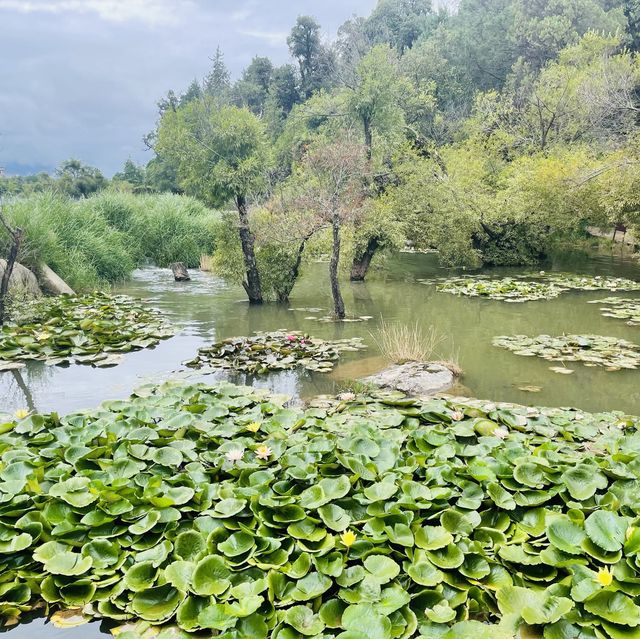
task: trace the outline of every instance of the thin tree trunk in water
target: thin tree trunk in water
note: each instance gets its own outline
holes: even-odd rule
[[[378,239],[374,237],[369,239],[367,246],[364,252],[359,256],[354,257],[351,270],[350,277],[350,281],[364,281],[369,269],[372,260],[379,246]]]
[[[17,259],[23,232],[20,228],[14,230],[12,234],[13,238],[13,242],[7,259],[3,276],[0,285],[0,326],[4,325],[5,313],[5,307],[6,297],[8,292],[10,280]]]
[[[289,297],[298,278],[303,255],[307,240],[311,237],[312,233],[311,233],[305,237],[300,244],[297,251],[296,260],[290,271],[289,282],[287,289],[278,293],[278,301],[281,303],[286,303],[289,301]]]
[[[246,199],[243,195],[236,196],[236,202],[239,218],[239,232],[245,264],[246,276],[243,286],[251,304],[261,304],[263,301],[260,279],[254,248],[254,238],[250,230],[249,223]]]
[[[338,277],[338,273],[340,254],[340,223],[338,215],[334,213],[332,221],[333,239],[332,253],[330,263],[330,277],[332,294],[334,302],[334,306],[335,316],[339,319],[345,319],[345,311],[344,302],[340,290]]]

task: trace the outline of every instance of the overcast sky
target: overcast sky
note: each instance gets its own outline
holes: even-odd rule
[[[0,164],[10,173],[50,169],[71,156],[98,167],[108,175],[120,169],[127,157],[145,163],[151,156],[142,143],[142,136],[154,127],[157,100],[170,89],[178,91],[186,87],[194,77],[203,78],[218,44],[222,48],[232,76],[236,77],[255,55],[267,56],[279,64],[288,60],[286,37],[298,14],[312,14],[319,20],[327,37],[333,37],[339,25],[354,14],[367,16],[377,1],[371,0],[0,0]]]

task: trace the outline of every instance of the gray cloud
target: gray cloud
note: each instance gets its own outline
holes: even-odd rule
[[[68,157],[77,157],[112,174],[130,157],[137,161],[148,161],[141,137],[152,128],[156,115],[156,101],[170,89],[181,90],[194,78],[203,78],[218,44],[232,73],[236,77],[255,55],[267,55],[279,64],[288,60],[286,36],[298,14],[316,15],[328,36],[333,36],[339,25],[353,14],[368,15],[376,0],[327,0],[321,4],[310,0],[287,1],[179,0],[0,0],[0,129],[0,165],[55,166]]]

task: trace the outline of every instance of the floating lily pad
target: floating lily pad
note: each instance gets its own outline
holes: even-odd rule
[[[473,277],[458,277],[446,279],[437,285],[437,291],[472,297],[477,297],[508,302],[523,302],[545,300],[556,298],[566,289],[554,283],[526,281],[520,278],[510,277],[495,279],[481,276]],[[424,283],[434,283],[424,280],[420,280]]]
[[[636,299],[611,297],[606,299],[591,301],[588,303],[601,305],[600,309],[603,316],[618,319],[626,320],[628,325],[636,326],[640,324],[640,298]]]
[[[531,337],[520,335],[500,336],[493,339],[493,345],[512,351],[517,355],[526,356],[535,356],[552,361],[563,361],[580,362],[587,366],[605,366],[608,370],[633,369],[640,367],[640,345],[619,338],[594,335],[570,335],[556,336],[542,335]],[[564,372],[557,367],[553,367],[554,372]]]
[[[6,625],[46,604],[49,615],[69,626],[93,618],[128,624],[115,631],[124,638],[186,639],[191,636],[223,636],[258,639],[289,639],[321,636],[348,639],[436,638],[509,639],[529,625],[550,637],[631,636],[640,624],[638,597],[640,541],[637,456],[640,419],[617,413],[592,415],[569,409],[547,409],[452,398],[414,399],[386,393],[330,400],[304,409],[285,407],[285,400],[256,389],[227,385],[171,383],[139,389],[130,399],[106,402],[96,410],[69,415],[0,416],[0,561],[3,567],[0,589],[0,617]]]
[[[561,288],[588,291],[604,290],[615,291],[640,291],[640,282],[624,278],[609,276],[589,276],[573,274],[555,273],[540,273],[532,277],[541,277],[546,281]]]
[[[25,361],[40,360],[53,365],[62,365],[71,363],[86,364],[101,367],[117,366],[122,360],[122,353],[153,347],[161,340],[171,337],[174,333],[158,312],[127,296],[98,293],[92,295],[76,296],[62,296],[29,302],[30,307],[25,314],[30,318],[27,324],[7,323],[0,330],[0,372],[24,366]]]
[[[262,374],[274,371],[291,369],[301,367],[311,371],[330,372],[342,353],[348,351],[355,351],[366,348],[361,339],[356,338],[333,341],[324,341],[299,332],[259,332],[251,337],[241,337],[231,338],[200,349],[196,358],[186,363],[188,367],[194,368],[209,367],[238,370],[254,374]]]

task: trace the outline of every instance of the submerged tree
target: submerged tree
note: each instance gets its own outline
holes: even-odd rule
[[[251,303],[258,304],[263,301],[259,271],[255,255],[254,240],[249,221],[248,199],[262,187],[268,159],[266,137],[263,123],[247,109],[227,106],[221,108],[215,99],[206,97],[175,111],[168,111],[160,122],[156,147],[158,153],[176,161],[179,179],[186,192],[196,195],[212,206],[222,206],[232,200],[238,212],[238,231],[244,259],[245,275],[243,286]]]
[[[341,233],[343,225],[356,219],[359,215],[362,207],[363,197],[362,176],[366,166],[365,151],[362,145],[352,141],[349,135],[342,140],[336,141],[326,144],[317,144],[303,158],[300,169],[307,178],[306,187],[300,198],[300,205],[332,227],[332,248],[329,271],[335,316],[340,319],[345,318],[345,307],[339,284],[339,267],[341,251]]]

